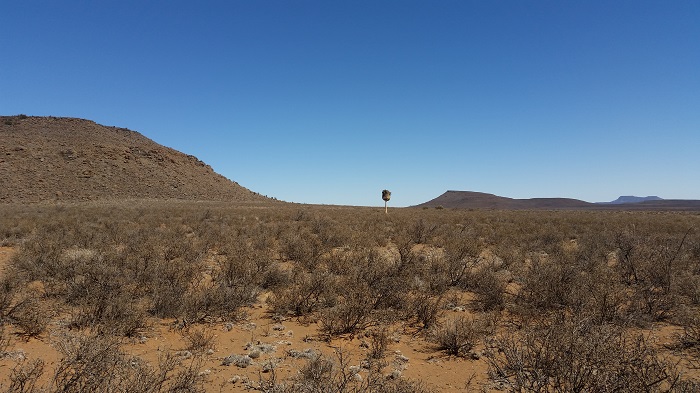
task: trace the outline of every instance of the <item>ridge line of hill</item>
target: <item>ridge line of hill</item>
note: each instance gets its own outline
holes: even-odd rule
[[[217,173],[208,165],[196,157],[159,144],[137,132],[124,128],[102,125],[90,120],[67,117],[18,116],[0,116],[0,185],[0,203],[30,203],[50,201],[116,200],[127,199],[161,199],[206,200],[265,203],[273,200],[256,193]]]

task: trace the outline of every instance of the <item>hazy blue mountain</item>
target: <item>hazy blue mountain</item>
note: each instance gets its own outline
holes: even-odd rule
[[[636,203],[648,201],[659,201],[664,200],[657,196],[648,196],[644,197],[632,196],[619,196],[616,200],[609,202],[600,202],[603,204],[619,204]]]

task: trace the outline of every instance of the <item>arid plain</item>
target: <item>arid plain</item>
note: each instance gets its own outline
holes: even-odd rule
[[[302,205],[271,200],[224,178],[197,159],[159,145],[134,132],[75,119],[12,116],[0,118],[0,165],[3,187],[0,193],[0,315],[2,323],[0,385],[4,391],[224,392],[254,390],[273,392],[428,392],[475,391],[552,392],[695,392],[700,388],[700,214],[696,211],[454,209],[445,207],[391,209]]]

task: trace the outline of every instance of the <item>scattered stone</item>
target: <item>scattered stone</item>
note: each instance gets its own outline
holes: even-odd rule
[[[282,331],[286,329],[284,325],[278,323],[272,326],[272,330],[277,331]]]
[[[223,359],[222,365],[227,366],[232,364],[240,368],[246,368],[252,364],[252,358],[247,355],[237,355],[233,354]]]
[[[277,365],[275,361],[270,360],[263,364],[262,371],[263,373],[267,373],[272,371]]]
[[[224,330],[227,331],[227,332],[232,330],[234,326],[234,324],[229,322],[224,325]]]
[[[6,352],[1,352],[2,358],[7,358],[16,361],[23,361],[27,358],[26,354],[23,349],[19,349],[17,350]]]
[[[302,351],[301,351],[294,349],[292,349],[287,352],[289,356],[290,356],[296,359],[301,358],[312,359],[316,356],[316,352],[312,349],[308,348]]]
[[[261,352],[259,349],[255,348],[248,353],[249,358],[256,359],[260,357],[261,353]]]
[[[250,331],[250,330],[254,330],[257,328],[257,324],[254,323],[254,322],[250,322],[243,325],[242,324],[242,329]]]
[[[185,350],[184,351],[180,351],[176,352],[176,356],[177,356],[183,359],[188,359],[192,357],[192,352]]]
[[[235,375],[229,379],[228,382],[232,384],[235,384],[241,381],[242,380],[241,376],[237,375]]]

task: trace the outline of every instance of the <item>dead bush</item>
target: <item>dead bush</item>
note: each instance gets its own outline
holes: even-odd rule
[[[510,390],[516,392],[526,391],[539,392],[602,392],[625,391],[655,392],[671,387],[677,379],[670,364],[660,358],[654,347],[641,335],[631,334],[616,326],[592,324],[589,320],[558,317],[557,319],[533,326],[519,332],[507,333],[497,339],[493,348],[487,354],[491,374],[494,378],[508,381]]]
[[[433,296],[429,294],[416,291],[411,297],[412,299],[410,308],[418,323],[425,329],[430,329],[436,324],[443,311],[444,300],[442,296]]]
[[[27,294],[14,305],[9,316],[12,323],[18,328],[20,333],[27,337],[36,337],[42,334],[46,329],[50,321],[52,316],[49,312],[43,305],[37,295],[31,294]]]
[[[354,291],[344,295],[334,306],[320,310],[319,318],[322,331],[331,335],[350,333],[367,328],[376,322],[372,318],[372,303],[362,291]]]
[[[369,332],[370,341],[368,357],[371,359],[383,359],[385,356],[389,346],[390,338],[389,330],[385,327],[382,327]]]
[[[490,267],[484,267],[474,272],[470,275],[467,287],[474,292],[477,308],[482,311],[502,310],[505,306],[505,291],[507,283],[504,279],[500,278],[498,274]]]
[[[448,354],[454,356],[466,357],[469,353],[478,343],[485,333],[485,326],[477,319],[460,316],[454,318],[450,318],[435,327],[430,334],[430,340],[437,345],[438,350],[443,350]]]
[[[336,277],[321,269],[308,273],[299,269],[295,269],[292,274],[291,281],[291,285],[284,287],[273,288],[273,295],[269,302],[274,312],[281,315],[290,314],[297,316],[303,316],[315,311],[324,306],[331,306],[335,304],[336,296]]]
[[[363,376],[359,374],[362,368],[357,366],[351,366],[348,362],[348,355],[340,351],[336,351],[335,359],[323,356],[318,356],[311,359],[302,367],[297,377],[277,385],[266,391],[273,392],[317,393],[324,392],[347,393],[429,393],[428,389],[421,383],[402,378],[393,378],[382,374],[383,362],[372,362],[368,365],[367,374]]]
[[[692,349],[696,350],[696,354],[700,354],[700,316],[698,310],[699,309],[687,307],[679,310],[674,318],[674,322],[683,328],[683,332],[675,336],[675,340],[678,346],[679,347],[685,349]]]
[[[182,335],[186,343],[186,349],[196,354],[202,354],[215,347],[215,337],[214,333],[205,327],[194,327],[190,326],[182,331]]]
[[[199,372],[200,362],[196,359],[190,364],[178,369],[179,361],[169,353],[161,358],[157,369],[153,368],[139,358],[126,356],[119,348],[119,341],[112,336],[78,335],[61,335],[55,344],[64,357],[56,367],[49,391],[71,392],[75,393],[89,391],[104,392],[119,391],[139,393],[154,392],[203,392],[202,382]]]
[[[39,391],[37,384],[39,379],[44,371],[44,362],[40,358],[32,361],[25,360],[18,363],[13,367],[9,377],[11,383],[10,384],[7,391],[9,393],[33,393]]]

